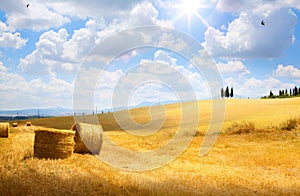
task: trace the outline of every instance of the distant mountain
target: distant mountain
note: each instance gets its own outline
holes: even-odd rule
[[[152,102],[147,101],[137,104],[138,105],[129,106],[119,107],[115,107],[111,110],[114,112],[118,111],[127,110],[135,108],[148,107],[162,105],[176,103],[179,101],[170,100],[166,100],[168,101]]]
[[[66,116],[73,115],[73,109],[69,109],[63,108],[58,107],[58,108],[39,109],[31,109],[13,110],[0,110],[0,116],[13,117],[19,117],[38,116],[42,117],[59,116]]]
[[[176,103],[179,101],[173,100],[165,100],[167,101],[152,102],[143,102],[134,106],[130,107],[131,108],[138,108],[143,107],[154,106],[163,105]]]

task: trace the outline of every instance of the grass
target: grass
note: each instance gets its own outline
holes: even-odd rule
[[[33,131],[37,125],[59,128],[70,128],[73,119],[69,117],[45,119],[32,121],[33,127],[20,126],[13,129],[10,139],[0,139],[0,189],[2,195],[30,195],[34,194],[51,195],[169,195],[300,195],[300,140],[299,119],[292,116],[298,116],[300,102],[299,98],[285,100],[227,100],[227,109],[223,132],[210,152],[205,157],[198,157],[199,149],[202,143],[209,120],[211,101],[199,101],[201,111],[200,124],[196,132],[196,136],[185,152],[171,163],[157,169],[144,172],[129,172],[115,169],[99,161],[95,156],[75,154],[70,158],[62,160],[49,160],[33,158],[33,143],[34,136]],[[107,135],[117,144],[132,150],[150,150],[161,146],[174,136],[180,119],[178,104],[167,105],[167,118],[161,129],[153,135],[145,137],[133,136],[123,131],[116,123],[112,114],[100,115],[99,118]],[[130,111],[134,120],[141,123],[147,123],[151,117],[147,107]],[[181,137],[189,136],[191,128],[188,124],[184,126],[186,130]]]

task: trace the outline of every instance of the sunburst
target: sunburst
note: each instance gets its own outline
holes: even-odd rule
[[[210,26],[201,15],[200,16],[199,10],[204,8],[208,8],[210,6],[205,5],[201,0],[182,0],[182,3],[175,7],[179,9],[179,13],[175,19],[175,22],[184,16],[188,17],[187,18],[188,26],[190,29],[191,25],[191,18],[192,16],[196,16],[207,28]]]

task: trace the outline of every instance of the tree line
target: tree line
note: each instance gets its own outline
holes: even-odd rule
[[[232,86],[229,92],[229,87],[227,86],[225,90],[225,92],[223,88],[221,90],[221,97],[224,98],[225,97],[226,98],[233,97],[234,96],[233,92],[233,88]]]
[[[300,87],[295,86],[294,88],[290,88],[289,90],[287,89],[282,89],[278,91],[278,95],[274,94],[272,90],[271,89],[268,96],[261,97],[264,98],[284,98],[293,97],[300,96]]]

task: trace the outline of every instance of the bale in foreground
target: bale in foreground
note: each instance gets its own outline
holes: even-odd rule
[[[101,126],[100,125],[96,125],[83,123],[76,123],[72,126],[71,130],[75,131],[75,143],[74,152],[83,154],[86,153],[95,154],[99,154],[101,149],[102,143],[102,138],[103,130]]]
[[[45,129],[35,130],[34,151],[34,157],[40,158],[61,159],[67,158],[71,156],[73,154],[75,142],[74,144],[74,138],[75,134],[73,131],[65,130]]]
[[[0,123],[0,137],[7,138],[8,138],[9,134],[9,123]]]

